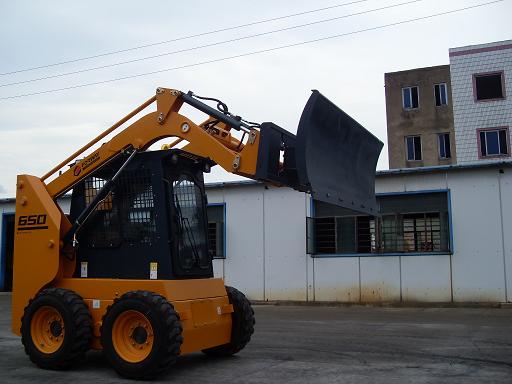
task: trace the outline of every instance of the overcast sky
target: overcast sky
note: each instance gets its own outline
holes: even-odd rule
[[[145,1],[0,1],[0,74],[138,46],[340,4],[352,4],[304,15],[107,56],[36,70],[0,76],[0,85],[60,74],[199,46],[307,23],[354,14],[403,3],[405,5],[343,18],[310,26],[94,71],[10,86],[0,86],[0,98],[79,85],[208,61],[334,35],[347,34],[341,37],[279,50],[92,86],[0,101],[0,197],[14,197],[16,174],[26,173],[40,176],[96,135],[153,95],[157,85],[223,99],[234,112],[252,121],[271,121],[294,133],[303,108],[312,88],[319,90],[379,138],[386,143],[386,126],[384,92],[384,73],[449,63],[448,48],[511,39],[512,0],[507,0],[478,8],[361,33],[354,32],[483,3],[491,0],[426,0],[413,2],[405,0],[371,0],[355,2],[350,0],[282,1]],[[234,176],[218,170],[207,176],[207,181],[232,180]],[[379,159],[378,169],[388,168],[387,150],[385,146]],[[201,115],[191,112],[191,117],[200,122]]]

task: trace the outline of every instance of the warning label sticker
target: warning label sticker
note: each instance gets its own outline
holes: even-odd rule
[[[151,262],[150,265],[150,279],[152,279],[153,280],[158,278],[158,263],[156,262]]]
[[[83,278],[87,277],[88,275],[88,262],[81,262],[80,276]]]

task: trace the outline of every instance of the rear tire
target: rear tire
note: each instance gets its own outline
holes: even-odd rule
[[[132,291],[126,293],[108,308],[101,327],[101,338],[104,354],[116,371],[123,377],[134,379],[148,379],[156,376],[169,368],[176,360],[180,352],[180,348],[183,341],[181,324],[178,315],[171,304],[163,296],[147,291]]]
[[[233,306],[231,339],[230,343],[202,350],[202,352],[208,355],[218,357],[224,357],[234,355],[245,347],[250,340],[254,330],[255,321],[254,312],[249,301],[243,293],[232,287],[226,286],[226,290],[228,295],[229,301]]]
[[[35,298],[30,301],[24,312],[21,329],[22,341],[26,353],[32,362],[44,369],[66,369],[82,357],[89,348],[92,337],[92,319],[87,306],[81,297],[73,291],[59,288],[49,288],[38,293]]]

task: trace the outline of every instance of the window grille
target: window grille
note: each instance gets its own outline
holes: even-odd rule
[[[447,201],[447,194],[442,192],[378,197],[382,213],[380,217],[356,215],[352,212],[326,203],[315,201],[315,210],[317,217],[307,219],[307,249],[309,254],[353,254],[412,253],[416,252],[423,253],[450,252],[449,231],[449,221]]]
[[[157,235],[155,216],[155,211],[153,191],[151,181],[151,175],[150,170],[143,169],[134,171],[125,171],[119,178],[116,184],[115,189],[120,197],[120,203],[122,214],[122,220],[121,225],[124,240],[131,245],[144,244],[153,244]]]
[[[222,259],[226,257],[225,252],[224,236],[225,226],[224,218],[225,212],[225,204],[213,204],[207,206],[208,226],[208,247],[210,255],[215,259]]]
[[[207,247],[205,227],[202,195],[200,187],[194,182],[192,177],[188,175],[182,175],[179,179],[173,182],[173,199],[178,217],[180,229],[179,252],[179,258],[182,268],[186,270],[190,269],[196,264],[203,268],[209,267],[210,259],[207,253]]]
[[[106,197],[96,208],[88,218],[81,233],[83,233],[83,239],[79,236],[80,242],[84,241],[87,246],[94,248],[117,247],[121,244],[122,237],[120,232],[119,207],[115,200],[116,193],[113,189]],[[85,204],[89,205],[93,200],[106,182],[106,180],[98,177],[90,177],[84,180],[85,192]]]
[[[135,171],[124,171],[116,182],[112,190],[96,208],[88,219],[83,230],[85,242],[90,247],[118,247],[124,241],[133,246],[142,244],[147,245],[153,243],[157,235],[154,204],[154,199],[151,182],[151,175],[149,170],[137,170]],[[90,204],[106,182],[106,178],[90,177],[85,180],[85,204]]]

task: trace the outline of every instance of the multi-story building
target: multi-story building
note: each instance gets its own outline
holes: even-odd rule
[[[454,118],[454,123],[458,162],[463,163],[487,161],[498,161],[510,159],[511,154],[512,98],[512,40],[499,42],[455,48],[449,49]]]
[[[385,74],[385,86],[388,142],[389,169],[443,165],[448,165],[456,162],[452,105],[451,100],[450,65],[434,66]]]

